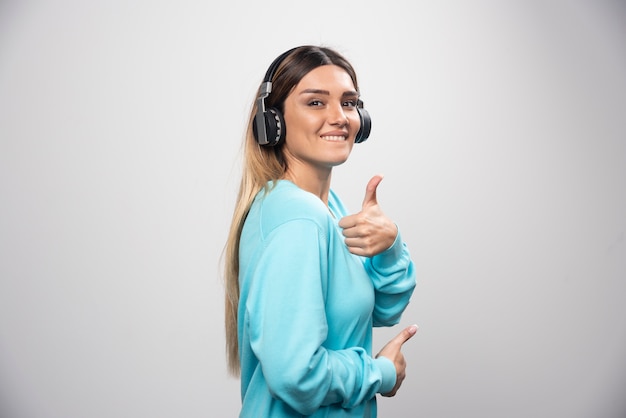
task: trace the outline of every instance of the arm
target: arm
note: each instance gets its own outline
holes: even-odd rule
[[[389,326],[397,324],[410,299],[416,285],[415,269],[406,245],[402,240],[399,231],[393,245],[387,250],[372,257],[365,259],[365,267],[373,282],[375,290],[374,326]]]
[[[361,211],[355,214],[343,217],[338,224],[343,230],[346,245],[351,253],[365,257],[365,267],[373,282],[376,292],[376,305],[374,313],[374,325],[379,326],[396,324],[409,301],[416,283],[414,266],[407,248],[402,240],[398,229],[394,222],[383,213],[377,201],[376,190],[382,180],[382,176],[374,176],[368,183]]]
[[[327,326],[325,310],[327,251],[327,242],[319,226],[312,221],[299,219],[287,222],[276,228],[268,237],[253,274],[246,279],[251,281],[245,308],[248,320],[245,326],[250,336],[251,347],[259,361],[267,384],[274,397],[279,398],[301,414],[309,414],[324,405],[340,404],[347,409],[375,396],[378,392],[387,393],[394,387],[396,380],[395,367],[389,359],[383,357],[374,359],[362,348],[357,347],[334,351],[326,349],[323,344],[327,337]]]

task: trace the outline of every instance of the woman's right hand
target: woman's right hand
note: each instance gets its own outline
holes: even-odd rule
[[[382,396],[390,397],[394,396],[400,387],[406,375],[406,362],[403,354],[401,351],[403,344],[416,334],[418,327],[417,325],[412,325],[403,330],[398,335],[388,342],[376,356],[377,358],[382,356],[392,361],[396,369],[396,384],[390,392],[382,394]]]

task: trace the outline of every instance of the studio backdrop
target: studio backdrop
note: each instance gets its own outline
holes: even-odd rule
[[[335,47],[354,64],[373,128],[367,142],[356,145],[348,162],[334,170],[333,187],[355,213],[359,210],[367,182],[375,173],[385,175],[377,194],[382,208],[398,225],[416,263],[418,285],[399,326],[375,330],[375,351],[407,324],[420,324],[419,333],[404,346],[408,376],[396,397],[379,399],[379,417],[624,418],[626,409],[626,6],[618,1],[361,1],[153,1],[5,0],[0,3],[0,416],[8,418],[235,417],[240,409],[239,381],[226,373],[221,256],[238,187],[242,138],[256,91],[270,62],[283,51],[303,43]]]

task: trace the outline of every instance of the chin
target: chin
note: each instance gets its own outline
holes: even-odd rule
[[[343,164],[348,160],[348,156],[344,157],[346,158],[339,158],[334,160],[336,161],[331,162],[330,166],[338,166]]]

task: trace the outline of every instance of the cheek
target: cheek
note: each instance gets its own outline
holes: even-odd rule
[[[349,116],[350,125],[349,123],[350,129],[352,131],[356,134],[356,133],[360,128],[360,118],[357,112],[355,112]]]
[[[288,131],[293,130],[302,129],[303,126],[306,126],[306,118],[300,113],[296,112],[292,110],[290,110],[283,113],[284,118],[286,126]]]
[[[286,131],[288,136],[291,134],[306,135],[317,132],[324,125],[324,120],[315,114],[310,114],[296,113],[292,112],[291,114],[285,114],[284,117],[286,127]],[[358,117],[356,122],[358,124]]]

